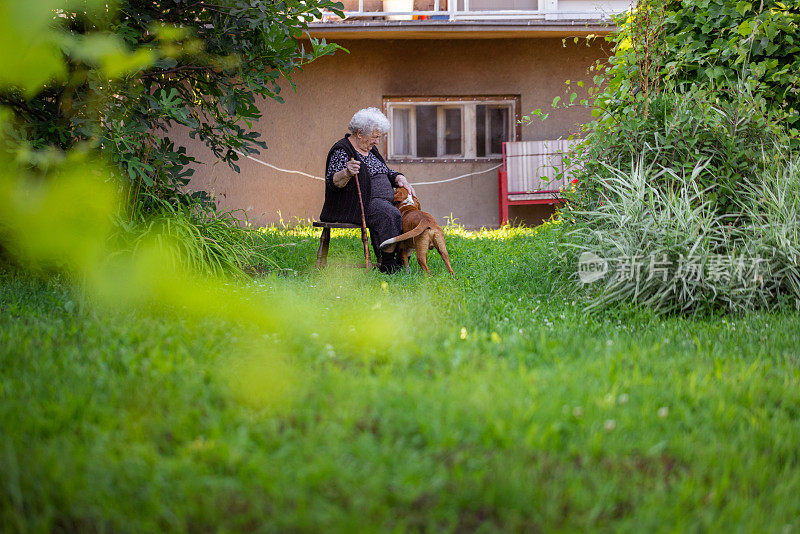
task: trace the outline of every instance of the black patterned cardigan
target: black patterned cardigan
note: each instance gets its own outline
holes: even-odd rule
[[[320,217],[321,222],[344,222],[361,225],[361,215],[355,178],[351,178],[344,187],[340,188],[333,185],[332,176],[328,176],[327,170],[333,153],[338,149],[344,149],[348,156],[361,162],[361,158],[349,140],[349,133],[333,145],[329,152],[326,160],[325,199]],[[370,176],[366,165],[362,164],[358,174],[358,179],[365,210],[371,198],[371,185]],[[400,173],[390,169],[388,174],[392,187],[397,187],[396,178]],[[385,165],[385,161],[378,151],[376,146],[370,150]]]

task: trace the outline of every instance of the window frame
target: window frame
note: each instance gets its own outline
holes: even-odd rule
[[[477,157],[476,113],[476,106],[481,105],[510,107],[508,141],[518,141],[521,137],[520,95],[470,95],[468,96],[433,96],[429,97],[409,96],[392,96],[383,98],[383,111],[393,125],[393,110],[398,108],[407,109],[422,105],[435,105],[447,107],[456,107],[461,109],[461,133],[462,155],[443,154],[442,156],[428,157],[413,156],[408,154],[394,154],[393,133],[391,129],[383,147],[388,161],[399,163],[452,163],[489,162],[502,160],[502,154],[493,154]],[[409,114],[409,146],[413,148],[416,144],[416,132],[415,111]],[[443,142],[444,134],[437,127],[437,144]]]

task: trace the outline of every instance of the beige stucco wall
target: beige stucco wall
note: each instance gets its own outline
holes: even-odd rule
[[[294,77],[298,91],[285,90],[283,105],[270,100],[259,103],[265,115],[254,127],[270,147],[255,157],[276,166],[322,177],[328,148],[344,134],[352,113],[361,108],[371,106],[381,107],[383,96],[478,95],[521,94],[521,110],[524,115],[537,108],[550,112],[550,119],[522,126],[522,140],[556,139],[577,130],[577,125],[588,120],[588,111],[581,109],[555,111],[550,107],[554,97],[565,92],[565,80],[588,80],[587,67],[604,53],[600,48],[575,45],[570,39],[564,47],[561,39],[460,40],[364,40],[341,42],[351,53],[341,52],[315,61]],[[203,189],[212,192],[223,209],[244,209],[251,224],[265,225],[277,222],[281,213],[283,220],[318,218],[324,197],[323,182],[299,175],[276,171],[251,160],[241,160],[241,174],[234,173],[223,163],[213,164],[213,156],[196,143],[184,139],[191,153],[207,163],[197,170],[190,186],[194,190]],[[417,192],[424,209],[443,223],[450,215],[469,228],[498,226],[497,170],[441,185],[418,186]],[[448,178],[494,167],[497,163],[406,163],[389,165],[407,176],[412,183]],[[534,223],[540,219],[542,211],[511,208],[511,216]]]

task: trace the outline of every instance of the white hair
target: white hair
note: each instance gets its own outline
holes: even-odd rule
[[[355,136],[359,131],[368,135],[377,130],[379,133],[384,134],[390,130],[391,124],[387,117],[377,108],[373,107],[358,110],[353,116],[348,127],[349,131]]]

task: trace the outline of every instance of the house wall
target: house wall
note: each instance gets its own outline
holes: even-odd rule
[[[537,120],[522,127],[522,140],[556,139],[578,130],[578,125],[590,119],[586,109],[552,110],[553,97],[565,94],[565,80],[588,80],[587,67],[604,54],[601,49],[558,39],[467,40],[360,40],[339,43],[349,50],[313,62],[294,77],[298,90],[284,90],[284,105],[270,100],[259,102],[264,115],[254,126],[268,146],[257,158],[281,168],[322,176],[328,147],[343,136],[352,114],[358,109],[371,106],[381,107],[383,96],[476,95],[520,94],[522,115],[539,108],[551,115],[545,122]],[[240,161],[241,174],[234,173],[223,163],[214,163],[213,156],[195,141],[182,139],[191,153],[207,163],[198,169],[188,188],[212,192],[223,209],[243,209],[251,223],[264,226],[282,220],[318,218],[324,198],[324,183],[304,176],[277,171],[245,158]],[[451,216],[469,228],[498,226],[498,201],[497,170],[493,170],[441,185],[422,185],[416,188],[423,208],[443,223]],[[433,181],[487,170],[501,161],[457,163],[388,163],[406,175],[411,182]],[[536,223],[547,214],[526,207],[512,208],[511,218]]]
[[[364,11],[382,11],[382,0],[364,0]],[[344,10],[349,11],[357,11],[359,6],[359,0],[341,0],[344,6]]]

